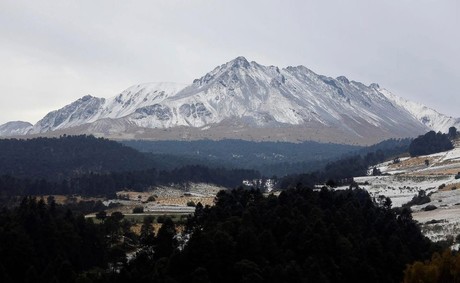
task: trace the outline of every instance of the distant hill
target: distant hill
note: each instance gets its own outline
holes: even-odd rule
[[[164,158],[165,163],[170,163],[182,158],[182,159],[209,166],[222,166],[234,168],[254,169],[259,171],[266,176],[283,176],[287,174],[297,173],[301,173],[318,169],[331,160],[336,159],[346,154],[363,149],[362,147],[348,145],[327,143],[309,142],[298,143],[280,142],[255,142],[229,139],[218,141],[209,140],[191,141],[146,141],[142,140],[130,141],[122,141],[123,144],[134,148],[142,152],[151,153],[158,157],[166,155]]]
[[[175,183],[180,184],[191,182],[198,182],[209,183],[231,188],[241,185],[243,180],[248,179],[260,178],[260,173],[255,170],[227,169],[217,163],[211,166],[187,156],[155,155],[141,152],[117,142],[91,136],[65,136],[58,138],[37,138],[28,140],[8,139],[0,140],[0,198],[19,195],[68,194],[101,195],[108,196],[119,190],[127,188],[141,191],[155,185]]]

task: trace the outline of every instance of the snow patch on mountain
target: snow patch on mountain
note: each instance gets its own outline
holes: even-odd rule
[[[96,119],[107,118],[112,118],[112,119],[124,117],[133,113],[139,109],[160,103],[169,97],[175,94],[186,86],[186,84],[172,83],[166,83],[148,83],[135,85],[128,88],[118,95],[107,100],[102,106],[100,110],[100,114]]]
[[[31,123],[22,121],[12,121],[4,124],[0,125],[0,136],[5,137],[14,136],[18,136],[27,134],[32,128],[33,126]]]
[[[426,107],[421,111],[418,105],[398,98],[376,84],[368,86],[342,76],[335,78],[319,75],[303,66],[291,67],[281,69],[275,66],[264,66],[243,57],[239,57],[231,61],[221,65],[190,84],[162,83],[149,83],[132,86],[111,99],[99,98],[88,95],[58,110],[51,112],[33,126],[28,134],[37,134],[74,128],[112,135],[118,130],[129,129],[132,133],[141,132],[145,129],[164,129],[181,131],[186,127],[210,131],[217,128],[220,133],[223,128],[242,129],[274,129],[285,128],[308,129],[325,138],[344,135],[350,141],[356,138],[370,138],[376,140],[394,137],[405,137],[416,136],[441,125],[446,127],[453,122],[440,114]],[[296,141],[295,135],[289,138]]]
[[[168,97],[176,93],[186,86],[182,84],[170,83],[147,83],[133,86],[127,89],[118,95],[108,99],[98,98],[88,95],[58,110],[51,112],[38,122],[34,126],[30,134],[40,133],[73,127],[95,122],[102,119],[116,119],[124,117],[131,114],[140,109],[160,103]]]
[[[74,102],[58,110],[50,112],[42,119],[35,124],[30,132],[32,134],[46,132],[80,125],[88,121],[97,116],[100,108],[104,103],[106,99],[94,97],[90,95],[87,95]]]
[[[407,100],[401,97],[397,96],[385,89],[380,89],[378,86],[378,90],[387,97],[393,102],[397,105],[408,111],[414,117],[429,128],[437,132],[439,131],[442,132],[447,133],[449,128],[453,126],[460,130],[460,118],[455,118],[444,115],[420,103],[415,102]]]

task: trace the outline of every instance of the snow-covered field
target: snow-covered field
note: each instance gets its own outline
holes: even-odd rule
[[[422,190],[430,197],[430,202],[422,205],[415,205],[411,207],[413,218],[420,223],[422,231],[426,236],[435,241],[455,238],[460,232],[460,179],[455,179],[455,177],[460,171],[460,146],[457,142],[456,148],[450,151],[435,154],[413,158],[401,158],[399,164],[392,161],[383,163],[376,166],[382,171],[383,176],[366,176],[355,178],[360,187],[367,190],[372,197],[385,196],[391,199],[393,207],[399,207],[408,202]],[[427,206],[436,206],[435,210],[425,211]]]
[[[204,183],[190,183],[180,185],[176,184],[172,184],[168,186],[159,186],[151,188],[150,190],[145,192],[127,191],[121,191],[116,194],[120,198],[108,200],[103,202],[104,205],[108,206],[112,203],[121,204],[122,208],[118,207],[114,209],[118,211],[121,210],[127,215],[135,207],[142,207],[146,213],[157,213],[161,214],[174,213],[192,213],[196,210],[194,206],[189,206],[188,203],[192,202],[196,204],[199,202],[205,205],[212,205],[216,194],[221,190],[225,190],[226,188]],[[150,201],[148,197],[154,197],[155,200]]]
[[[380,194],[391,198],[393,207],[400,207],[411,200],[414,196],[418,195],[419,191],[423,190],[428,194],[436,191],[440,185],[450,182],[450,181],[455,178],[446,176],[408,176],[394,175],[390,176],[372,176],[355,178],[355,181],[359,184],[361,188],[365,189],[374,197],[378,197]]]

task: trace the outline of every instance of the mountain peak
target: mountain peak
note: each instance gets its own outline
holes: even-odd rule
[[[0,136],[7,136],[24,135],[28,133],[29,131],[33,126],[31,123],[22,121],[12,121],[6,123],[2,125],[0,125]]]
[[[88,94],[89,95],[86,95],[80,98],[81,101],[87,101],[93,98],[96,98],[92,96]]]
[[[250,64],[248,60],[244,57],[242,56],[240,56],[236,58],[227,63],[227,65],[231,65],[233,67],[238,67],[249,68]]]
[[[376,84],[365,85],[342,76],[335,78],[319,75],[304,66],[288,67],[281,69],[275,66],[266,66],[239,56],[215,68],[191,84],[185,85],[158,83],[140,84],[132,86],[113,98],[99,98],[87,95],[60,109],[49,113],[31,128],[30,124],[9,124],[0,129],[0,135],[24,133],[35,134],[53,131],[64,131],[89,133],[128,138],[156,136],[156,129],[168,129],[168,135],[173,133],[182,135],[184,129],[192,131],[196,137],[207,137],[221,138],[235,131],[248,131],[253,139],[292,140],[300,141],[307,138],[324,139],[343,142],[362,142],[377,141],[385,138],[415,136],[424,132],[429,128],[437,129],[460,123],[460,120],[448,119],[443,116],[404,101],[399,103]]]

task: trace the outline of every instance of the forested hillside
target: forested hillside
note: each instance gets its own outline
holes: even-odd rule
[[[323,190],[315,192],[307,188],[299,188],[282,192],[279,197],[262,195],[259,191],[239,189],[218,193],[215,207],[203,207],[198,203],[196,213],[188,219],[186,226],[180,229],[184,233],[180,234],[174,222],[167,218],[162,220],[162,226],[156,234],[153,230],[151,218],[146,217],[139,234],[133,233],[130,228],[133,223],[125,219],[121,212],[101,217],[102,222],[96,224],[80,215],[76,215],[50,200],[49,204],[26,197],[18,207],[11,210],[5,209],[0,210],[0,256],[0,282],[202,282],[401,282],[406,265],[413,262],[428,259],[434,251],[441,250],[424,237],[411,217],[409,210],[404,210],[397,214],[387,206],[374,204],[366,191],[360,190],[333,191]],[[139,248],[136,258],[131,261],[126,260],[125,253]]]
[[[351,152],[360,150],[363,147],[340,144],[322,143],[308,141],[300,143],[280,142],[254,142],[239,140],[229,140],[216,141],[211,140],[189,141],[123,141],[122,143],[143,152],[152,153],[156,155],[166,155],[177,158],[193,159],[196,163],[205,164],[211,164],[235,168],[254,169],[266,176],[283,176],[287,174],[300,173],[316,170],[323,166],[329,161],[340,157]]]
[[[253,169],[239,169],[235,166],[227,166],[217,161],[199,162],[188,154],[180,155],[163,155],[142,153],[116,142],[90,136],[66,136],[59,138],[42,138],[27,140],[0,140],[0,155],[2,159],[0,166],[0,198],[16,195],[67,194],[80,194],[90,196],[112,196],[117,190],[128,189],[143,191],[152,186],[171,183],[204,182],[231,188],[239,186],[243,180],[260,178],[261,174]],[[286,170],[304,168],[305,172],[314,172],[298,175],[290,175],[282,178],[279,187],[295,186],[299,183],[311,186],[329,179],[337,182],[343,179],[365,174],[368,166],[380,162],[384,159],[407,151],[410,140],[389,140],[368,148],[364,148],[337,161],[326,163],[327,160],[296,163],[288,161],[265,166],[266,169],[272,166],[276,168],[282,167]],[[295,148],[303,148],[307,145],[280,144],[280,151],[289,152],[293,157]],[[256,167],[257,160],[249,164],[238,160],[240,167],[250,168],[252,163]],[[240,150],[249,153],[253,145],[248,144],[248,148],[244,148]],[[266,143],[260,146],[271,148],[276,143]],[[230,146],[222,156],[229,153],[234,148]],[[313,143],[313,149],[325,146]],[[235,146],[234,141],[228,141],[229,145]],[[196,162],[203,165],[192,165]],[[298,156],[291,160],[299,160]],[[177,145],[184,146],[181,142]],[[336,148],[337,144],[330,147]]]
[[[24,198],[19,206],[12,210],[4,209],[0,210],[0,282],[7,283],[32,282],[76,282],[77,276],[85,271],[98,269],[102,270],[106,268],[110,249],[102,226],[93,223],[85,219],[83,215],[75,215],[67,209],[58,206],[52,201],[48,206],[44,200],[37,200],[30,198]]]
[[[155,185],[175,183],[180,184],[190,182],[197,182],[210,183],[230,188],[238,187],[245,179],[261,178],[260,173],[254,170],[244,169],[226,169],[216,164],[211,168],[204,165],[193,165],[194,161],[186,157],[181,158],[164,155],[160,156],[142,153],[116,142],[90,136],[64,136],[59,138],[40,138],[28,140],[9,139],[0,141],[0,200],[13,196],[41,195],[48,194],[79,194],[89,196],[113,196],[115,192],[124,189],[143,191]]]
[[[7,174],[18,177],[24,177],[32,179],[41,178],[56,180],[62,180],[66,178],[92,172],[99,173],[141,170],[155,167],[156,162],[145,155],[131,148],[107,139],[84,136],[63,136],[59,138],[36,138],[27,140],[9,139],[0,139],[0,175]]]
[[[353,177],[362,176],[367,175],[369,167],[382,162],[387,159],[396,157],[402,154],[406,154],[411,140],[409,139],[405,139],[401,140],[390,140],[362,149],[355,153],[330,162],[317,171],[301,174],[294,174],[283,177],[278,184],[278,188],[284,188],[295,187],[299,184],[311,187],[314,187],[315,185],[327,182],[332,186],[342,183],[350,184]]]
[[[40,195],[55,194],[63,194],[68,195],[75,194],[87,196],[97,196],[114,197],[115,192],[126,189],[129,190],[144,191],[155,185],[165,185],[173,183],[178,184],[184,184],[188,182],[196,182],[209,183],[228,188],[234,188],[242,184],[242,180],[260,178],[260,173],[253,170],[216,168],[212,169],[204,166],[197,166],[186,166],[167,171],[152,169],[139,171],[117,172],[102,174],[92,173],[88,174],[84,174],[64,180],[60,182],[49,181],[44,179],[34,179],[36,180],[18,178],[7,175],[0,176],[0,205],[2,200],[14,196]]]
[[[259,191],[237,190],[220,193],[217,198],[216,206],[211,208],[199,208],[189,222],[188,231],[192,232],[191,238],[182,251],[171,249],[160,257],[145,250],[143,256],[137,258],[126,266],[116,278],[115,282],[145,282],[149,280],[173,282],[401,282],[403,275],[403,271],[407,263],[428,258],[435,248],[420,232],[407,209],[398,215],[388,207],[376,206],[364,190],[331,191],[325,190],[317,192],[304,188],[284,191],[279,197],[272,196],[264,197]]]

